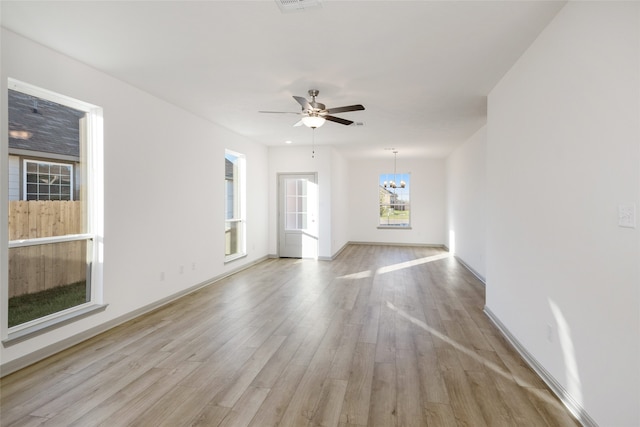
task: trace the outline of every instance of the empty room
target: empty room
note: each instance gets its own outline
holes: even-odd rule
[[[635,1],[343,1],[336,0],[184,1],[4,1],[0,2],[0,169],[0,426],[490,426],[571,426],[636,427],[640,425],[640,242],[637,217],[640,200],[640,3]]]

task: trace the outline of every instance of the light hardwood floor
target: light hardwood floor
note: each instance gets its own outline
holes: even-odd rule
[[[436,248],[350,245],[332,262],[274,258],[216,283],[171,304],[16,373],[1,380],[1,426],[51,425],[56,426],[308,426],[575,426],[579,425],[505,340],[483,312],[485,287],[449,254]]]

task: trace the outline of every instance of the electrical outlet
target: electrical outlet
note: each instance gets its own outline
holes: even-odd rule
[[[191,266],[191,270],[195,271],[196,269],[196,263],[194,262],[192,262]]]

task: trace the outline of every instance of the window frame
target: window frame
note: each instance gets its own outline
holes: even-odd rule
[[[224,166],[225,176],[225,200],[224,204],[225,220],[225,252],[224,262],[227,263],[241,258],[246,257],[246,169],[246,155],[229,149],[225,149],[225,162]],[[232,218],[226,218],[229,211],[229,206],[228,181],[226,171],[226,164],[227,156],[236,157],[237,163],[235,163],[233,185],[233,198],[231,202],[233,205],[233,214]],[[236,252],[226,255],[226,248],[226,232],[235,226],[239,231],[238,233],[240,237],[237,240],[237,248]]]
[[[8,272],[9,252],[11,248],[84,240],[89,246],[87,258],[91,266],[87,278],[90,288],[90,298],[88,302],[8,328],[8,306],[9,284],[8,273],[0,278],[0,306],[3,314],[0,318],[0,333],[3,345],[6,347],[28,339],[105,309],[107,305],[103,301],[103,271],[102,264],[103,242],[103,158],[103,111],[101,107],[8,77],[5,97],[12,90],[70,107],[86,113],[84,123],[81,127],[80,143],[86,151],[84,181],[85,191],[82,196],[86,201],[86,233],[8,241],[8,232],[5,238],[2,260],[4,270]],[[72,167],[71,201],[75,199],[75,181],[76,165],[69,163],[63,163]],[[5,146],[1,152],[4,157],[8,156],[8,139],[3,139]],[[8,199],[3,201],[2,206],[7,207]],[[25,189],[22,194],[26,194],[26,182],[23,182]],[[8,222],[3,225],[7,231]]]

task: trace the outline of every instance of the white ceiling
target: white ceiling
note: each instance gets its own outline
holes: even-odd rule
[[[382,157],[391,155],[385,148],[395,147],[403,157],[444,157],[486,123],[486,96],[565,3],[560,1],[323,1],[321,8],[283,14],[274,0],[252,1],[68,1],[2,1],[0,15],[2,26],[81,61],[248,138],[267,145],[282,145],[286,139],[296,144],[310,145],[312,131],[305,127],[292,127],[299,116],[284,114],[259,114],[258,110],[300,111],[292,95],[308,97],[307,89],[319,88],[318,100],[329,108],[361,103],[367,110],[335,115],[359,122],[363,126],[346,126],[328,122],[316,131],[315,140],[317,145],[332,144],[348,156]]]

